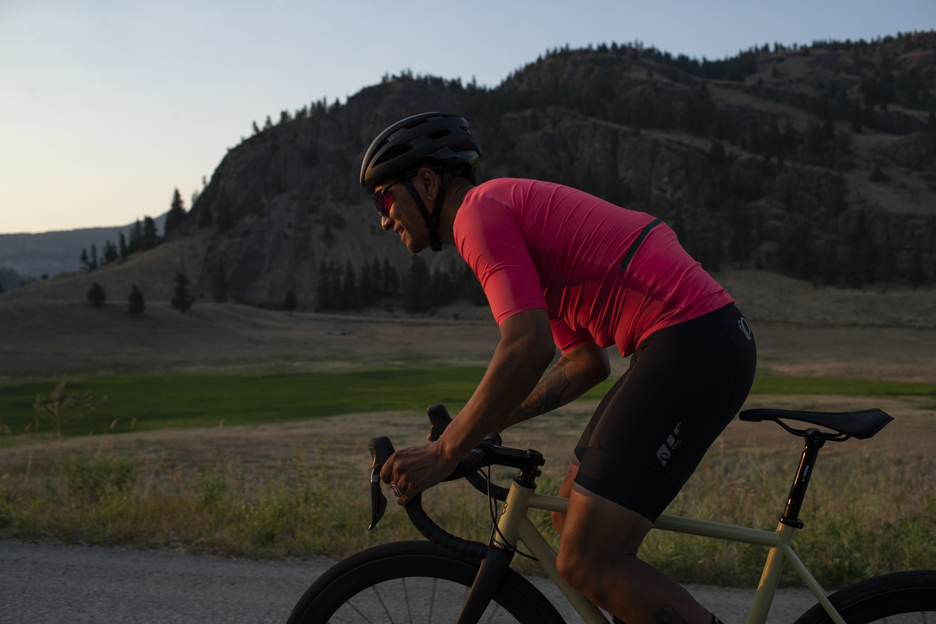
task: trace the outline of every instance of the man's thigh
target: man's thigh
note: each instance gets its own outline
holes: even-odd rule
[[[560,556],[578,561],[578,565],[595,565],[600,567],[605,559],[619,559],[624,555],[636,555],[640,545],[653,525],[645,516],[591,492],[569,481],[569,503],[561,533]]]

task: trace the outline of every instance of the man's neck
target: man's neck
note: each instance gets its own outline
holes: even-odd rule
[[[454,236],[453,229],[455,217],[464,200],[467,192],[476,186],[462,178],[456,178],[449,187],[443,207],[442,216],[440,227],[440,234],[444,243],[450,245],[454,245]]]

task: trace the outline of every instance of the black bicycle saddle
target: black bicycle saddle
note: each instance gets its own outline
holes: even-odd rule
[[[804,435],[803,431],[790,428],[780,421],[781,419],[802,422],[832,430],[844,436],[841,440],[851,437],[862,439],[871,438],[893,420],[891,416],[877,408],[851,412],[825,412],[799,411],[772,409],[753,409],[742,411],[739,415],[740,420],[750,422],[758,422],[768,420],[776,422],[795,435]]]

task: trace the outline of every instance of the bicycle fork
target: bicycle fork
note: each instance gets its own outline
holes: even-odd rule
[[[534,478],[525,478],[522,472],[512,483],[508,496],[491,536],[487,552],[457,621],[457,624],[476,624],[492,599],[513,559],[519,539],[519,527],[521,519],[526,517],[529,499],[535,490]]]

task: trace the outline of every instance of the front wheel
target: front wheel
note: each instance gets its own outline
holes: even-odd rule
[[[936,620],[936,571],[907,571],[873,578],[848,587],[830,596],[830,600],[847,624],[869,624],[873,622],[883,622],[905,624],[933,624]],[[797,620],[795,624],[831,624],[832,620],[820,605],[816,605]]]
[[[480,561],[451,554],[427,542],[412,541],[392,543],[367,549],[338,563],[316,580],[299,601],[290,616],[287,624],[418,623],[455,623],[468,592],[478,572]],[[480,621],[495,624],[565,624],[556,610],[532,584],[512,569],[508,569],[504,579]]]

